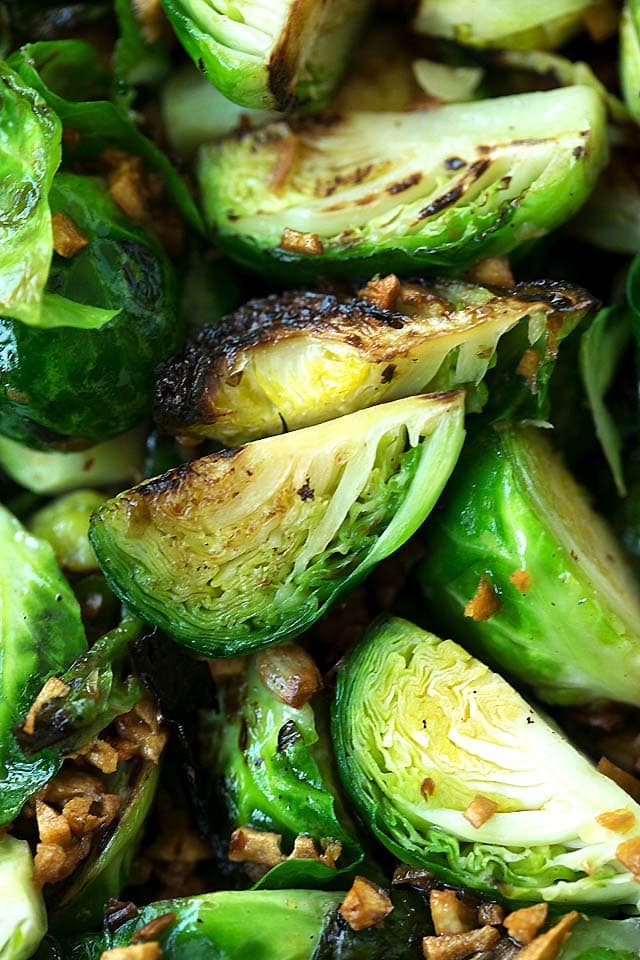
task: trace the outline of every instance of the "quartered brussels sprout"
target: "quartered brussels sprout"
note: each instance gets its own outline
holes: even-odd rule
[[[42,330],[7,318],[0,319],[0,431],[15,440],[36,447],[89,445],[129,430],[145,416],[155,365],[175,351],[182,337],[176,314],[174,281],[170,263],[154,236],[127,220],[102,187],[90,177],[58,173],[48,199],[64,244],[68,238],[72,248],[60,246],[51,266],[47,288],[52,298],[43,302],[43,314],[53,311],[63,325],[71,310],[84,311],[84,303],[108,312],[107,322],[94,329],[66,325]]]
[[[41,752],[27,758],[15,739],[13,728],[23,718],[43,684],[52,676],[58,676],[87,648],[78,602],[59,569],[50,545],[29,534],[7,509],[0,506],[0,684],[2,691],[2,702],[0,710],[0,826],[9,823],[20,811],[26,800],[48,781],[60,765],[59,759],[50,752]]]
[[[0,959],[5,960],[29,960],[37,949],[47,930],[47,918],[43,899],[34,882],[32,858],[28,843],[5,834],[0,840],[0,896],[2,904],[0,915]]]
[[[211,437],[228,446],[329,420],[377,403],[426,391],[478,386],[492,362],[501,337],[521,322],[526,328],[525,345],[540,350],[552,329],[555,345],[593,305],[590,296],[577,288],[552,284],[518,284],[513,290],[500,290],[454,281],[400,283],[394,274],[370,283],[357,297],[331,293],[291,292],[251,301],[226,318],[223,325],[203,328],[188,344],[183,355],[160,367],[154,410],[157,422],[170,433],[198,438]],[[479,397],[469,397],[467,407],[479,405]]]
[[[0,466],[13,480],[34,493],[45,495],[55,495],[71,491],[88,483],[99,486],[116,484],[125,485],[141,473],[144,451],[144,433],[139,427],[127,433],[76,452],[63,452],[55,450],[37,450],[0,435]]]
[[[640,881],[633,871],[640,845],[640,806],[618,785],[596,770],[554,727],[521,698],[507,682],[451,641],[442,641],[404,620],[393,619],[376,624],[349,656],[338,677],[333,733],[343,783],[368,826],[386,847],[408,864],[426,868],[442,881],[511,899],[598,905],[640,904]]]
[[[109,501],[94,516],[89,537],[102,567],[117,594],[146,619],[179,640],[210,656],[229,656],[292,637],[309,627],[379,562],[404,543],[428,515],[455,465],[463,440],[464,397],[462,392],[417,397],[382,405],[324,424],[209,456],[145,482]]]
[[[640,705],[640,594],[625,556],[603,520],[591,508],[586,495],[572,478],[543,432],[532,428],[509,428],[482,435],[456,473],[441,512],[430,527],[426,553],[419,574],[431,616],[499,668],[529,684],[543,700],[563,704],[585,703],[602,697]]]
[[[163,6],[181,42],[198,67],[205,72],[212,84],[231,100],[246,107],[282,110],[307,103],[321,105],[328,99],[341,75],[362,23],[371,5],[371,0],[313,0],[302,5],[292,0],[273,0],[266,5],[260,0],[225,0],[221,2],[186,0],[163,0]]]
[[[419,268],[461,270],[476,259],[509,251],[552,230],[574,214],[589,195],[607,159],[604,106],[598,94],[587,86],[572,87],[405,113],[355,113],[297,125],[294,132],[284,121],[232,136],[202,149],[199,162],[199,178],[205,214],[228,253],[248,266],[291,283],[293,278],[332,272],[360,275],[379,271],[410,271]]]
[[[524,6],[515,0],[494,0],[489,4],[483,4],[473,0],[419,0],[413,23],[414,30],[427,34],[446,38],[475,47],[501,47],[515,49],[548,49],[560,46],[581,28],[581,18],[589,6],[593,6],[593,0],[534,0]]]
[[[636,0],[626,0],[623,9],[620,27],[620,79],[626,105],[635,120],[640,122],[640,2]]]
[[[227,808],[229,827],[224,834],[229,860],[246,864],[251,878],[261,877],[260,886],[278,888],[321,886],[331,883],[338,874],[355,867],[363,855],[352,824],[341,803],[332,768],[332,760],[321,710],[316,720],[314,706],[309,702],[321,685],[321,676],[311,656],[301,647],[291,643],[268,649],[250,660],[245,671],[222,680],[218,688],[219,709],[205,718],[201,735],[207,764],[215,779],[215,788]]]
[[[105,499],[104,495],[94,490],[82,489],[69,493],[46,505],[36,512],[29,522],[29,528],[34,534],[50,543],[61,567],[72,572],[89,572],[99,569],[94,553],[88,541],[89,518]]]

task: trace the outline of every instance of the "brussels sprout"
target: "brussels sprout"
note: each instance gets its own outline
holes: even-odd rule
[[[99,569],[95,555],[88,541],[89,518],[105,499],[104,495],[89,488],[72,492],[50,503],[36,512],[29,522],[29,528],[33,534],[50,543],[60,566],[73,572],[87,572]]]
[[[214,454],[143,483],[107,502],[94,516],[89,537],[103,569],[117,594],[133,609],[177,639],[210,656],[231,656],[297,635],[310,626],[385,557],[403,544],[429,514],[455,464],[463,441],[464,395],[459,392],[394,401],[321,425]]]
[[[586,703],[601,697],[640,705],[640,596],[627,561],[605,522],[592,510],[584,491],[578,486],[542,432],[533,428],[510,428],[479,436],[448,489],[446,503],[429,529],[426,555],[418,572],[431,616],[495,665],[532,686],[543,700],[562,704]]]
[[[0,840],[0,896],[2,904],[2,910],[0,914],[0,960],[28,960],[34,954],[47,930],[47,918],[42,897],[34,882],[32,858],[28,843],[5,834]]]
[[[622,89],[627,107],[635,120],[640,122],[640,2],[636,0],[626,0],[623,9],[620,28],[620,77]]]
[[[640,950],[640,919],[632,918],[621,920],[609,920],[598,917],[589,917],[583,916],[573,929],[570,939],[560,950],[557,960],[637,960]]]
[[[28,533],[4,507],[0,506],[0,686],[2,692],[0,707],[0,825],[8,823],[18,814],[26,800],[49,780],[59,766],[59,760],[49,751],[26,758],[12,732],[14,726],[26,712],[43,684],[52,676],[59,676],[75,658],[84,652],[86,644],[78,603],[56,564],[51,546]]]
[[[58,118],[36,91],[27,86],[6,64],[0,63],[0,86],[3,116],[0,131],[0,312],[34,323],[39,321],[41,297],[47,280],[52,251],[51,234],[51,218],[47,197],[61,154],[61,125]]]
[[[253,127],[261,126],[277,117],[274,112],[263,110],[248,110],[228,99],[190,64],[171,73],[162,91],[162,109],[164,124],[170,144],[178,155],[191,158],[201,144],[217,139],[248,123]]]
[[[588,295],[576,288],[551,284],[519,284],[512,290],[490,290],[477,285],[442,281],[402,284],[392,275],[369,284],[359,298],[336,294],[291,292],[249,302],[225,319],[223,326],[205,327],[189,342],[184,354],[160,367],[154,414],[162,428],[180,436],[211,437],[228,446],[322,422],[370,405],[429,390],[477,386],[492,363],[498,342],[505,333],[521,322],[526,329],[525,346],[543,351],[549,330],[554,329],[554,347],[594,303]],[[478,405],[479,398],[470,396],[468,406]],[[511,392],[511,399],[518,394],[517,385]],[[524,346],[513,364],[516,368]]]
[[[282,840],[280,857],[274,843],[273,856],[266,859],[260,885],[269,888],[286,888],[290,886],[322,886],[363,859],[353,826],[342,808],[320,714],[317,726],[313,705],[308,702],[320,684],[320,675],[308,653],[296,645],[283,645],[251,658],[246,672],[228,679],[218,687],[219,709],[206,717],[201,736],[205,748],[206,762],[215,777],[227,809],[230,829],[225,832],[224,841],[232,840],[229,859],[242,859],[233,851],[245,829],[279,834]],[[297,838],[307,842],[304,851],[293,848]],[[245,862],[256,864],[249,853]]]
[[[48,898],[52,930],[58,937],[99,928],[103,917],[105,905],[110,898],[117,898],[127,883],[131,867],[141,842],[146,819],[155,796],[160,766],[151,761],[133,762],[124,764],[124,770],[117,772],[115,784],[109,784],[109,790],[121,796],[121,807],[117,820],[109,828],[110,833],[71,876],[68,882]]]
[[[327,100],[340,77],[360,27],[371,5],[371,0],[310,0],[303,7],[292,0],[274,0],[267,6],[260,0],[244,0],[197,3],[193,0],[163,0],[163,6],[181,42],[198,67],[205,72],[212,84],[231,100],[246,107],[281,110],[307,103],[321,105]]]
[[[202,149],[199,162],[199,178],[206,218],[216,228],[221,246],[242,263],[285,280],[327,272],[362,275],[377,270],[412,271],[419,267],[458,270],[482,257],[508,252],[527,240],[540,237],[572,216],[587,198],[607,158],[604,105],[596,92],[586,86],[573,87],[407,113],[352,113],[336,119],[301,123],[294,134],[286,123],[271,124],[257,131],[237,134]]]
[[[631,338],[630,318],[628,311],[621,307],[610,307],[599,311],[588,330],[583,335],[580,346],[580,368],[583,382],[591,410],[598,438],[608,463],[619,495],[626,495],[622,454],[622,439],[615,420],[605,405],[605,397],[615,378],[617,369]]]
[[[88,483],[107,486],[113,484],[124,485],[140,475],[143,459],[144,433],[139,427],[125,434],[78,452],[42,451],[36,450],[0,435],[0,467],[20,485],[38,494],[55,495],[67,492]]]
[[[554,48],[563,45],[581,26],[581,18],[586,9],[593,4],[593,0],[533,0],[524,7],[515,0],[494,0],[489,6],[470,0],[419,0],[418,7],[413,23],[414,29],[422,33],[448,38],[469,46],[486,47],[495,46],[516,49],[543,48]]]
[[[147,166],[162,178],[168,197],[194,230],[202,232],[201,216],[186,185],[163,152],[137,130],[124,111],[108,100],[111,90],[111,74],[101,66],[96,48],[80,40],[59,40],[26,44],[10,57],[8,64],[57,114],[64,126],[75,131],[74,136],[66,138],[63,151],[65,161],[71,163],[101,156],[106,149],[115,147],[142,158]],[[78,94],[87,99],[78,100]]]
[[[338,677],[333,733],[342,782],[371,830],[386,847],[409,864],[426,868],[442,881],[518,900],[545,900],[561,903],[640,905],[640,885],[633,873],[633,853],[640,845],[640,807],[623,789],[595,769],[562,735],[501,678],[450,640],[443,641],[403,620],[391,619],[374,625],[349,656]]]
[[[145,417],[155,365],[175,351],[182,337],[176,314],[174,283],[170,262],[151,234],[131,224],[93,178],[71,174],[58,174],[50,194],[52,212],[66,215],[81,233],[86,245],[71,257],[56,255],[49,275],[48,290],[57,298],[63,323],[69,301],[100,303],[111,311],[112,319],[98,329],[39,329],[5,318],[0,320],[0,432],[33,447],[88,445],[126,431]],[[45,302],[43,313],[51,308]]]

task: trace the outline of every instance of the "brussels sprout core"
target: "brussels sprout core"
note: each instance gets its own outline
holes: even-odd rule
[[[460,392],[424,396],[385,404],[324,424],[209,456],[142,484],[108,502],[95,514],[89,538],[115,591],[148,620],[209,656],[230,656],[296,635],[314,623],[339,596],[362,579],[374,565],[402,544],[429,514],[457,459],[463,437],[464,395]]]
[[[640,844],[640,807],[616,784],[602,775],[502,679],[451,641],[442,641],[403,620],[394,619],[375,626],[354,651],[339,677],[333,732],[344,785],[374,833],[391,850],[411,865],[427,867],[443,880],[516,899],[581,903],[640,903],[640,880],[630,868],[625,845]],[[634,823],[622,832],[603,825],[602,816],[613,811],[628,811]],[[433,786],[428,792],[422,788],[426,777]],[[484,816],[471,816],[482,804]]]

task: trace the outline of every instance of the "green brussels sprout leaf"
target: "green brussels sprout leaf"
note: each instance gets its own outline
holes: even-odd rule
[[[640,921],[637,917],[621,920],[610,920],[599,917],[591,917],[583,916],[574,927],[570,938],[559,952],[557,960],[636,960],[640,953]]]
[[[292,637],[306,630],[380,561],[404,543],[427,517],[455,465],[463,441],[464,395],[458,392],[422,396],[380,405],[327,423],[208,456],[145,482],[107,502],[93,517],[89,539],[114,590],[133,610],[180,641],[209,656],[230,656]]]
[[[635,120],[640,122],[640,3],[636,0],[625,0],[623,8],[620,26],[620,80],[625,101],[630,113]]]
[[[58,563],[63,569],[80,573],[95,571],[99,569],[94,553],[88,541],[89,520],[91,515],[101,504],[106,496],[92,489],[80,489],[65,495],[39,509],[29,520],[28,527],[34,535],[49,542],[53,549]]]
[[[34,882],[32,856],[27,842],[5,834],[0,840],[0,895],[3,907],[0,917],[0,957],[4,960],[29,960],[37,949],[47,930],[47,917],[42,896]]]
[[[332,732],[343,782],[366,824],[389,850],[408,864],[430,870],[439,880],[509,899],[597,905],[640,904],[640,883],[629,867],[640,833],[640,806],[618,785],[603,775],[505,681],[450,640],[443,641],[403,620],[392,619],[375,624],[351,653],[339,674]],[[625,818],[624,835],[617,821],[606,816],[614,813]]]

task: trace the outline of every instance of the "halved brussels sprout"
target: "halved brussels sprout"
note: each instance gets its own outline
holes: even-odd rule
[[[271,0],[267,5],[261,0],[203,0],[163,0],[163,6],[181,42],[198,67],[205,72],[212,84],[231,100],[246,107],[283,110],[295,105],[310,103],[322,105],[327,100],[340,77],[360,27],[371,5],[371,0],[312,0],[302,5],[292,0]]]
[[[219,709],[204,718],[201,734],[206,764],[215,779],[217,799],[223,798],[229,821],[222,838],[229,846],[229,859],[247,863],[254,868],[262,863],[260,886],[270,888],[324,886],[346,870],[352,870],[363,858],[353,825],[342,807],[320,707],[317,720],[310,700],[321,684],[321,677],[310,655],[297,645],[289,644],[260,653],[249,661],[246,670],[218,682]],[[238,850],[245,835],[255,844],[256,852]],[[275,842],[274,833],[280,836],[281,844]]]
[[[531,428],[506,428],[479,436],[447,490],[446,502],[429,529],[426,555],[418,572],[432,620],[469,644],[490,662],[530,685],[543,700],[560,704],[583,704],[603,697],[640,706],[640,594],[625,556],[604,521],[591,509],[587,496],[570,474],[542,430]]]
[[[338,676],[333,733],[343,783],[367,824],[381,842],[404,862],[429,869],[439,880],[516,900],[542,900],[565,903],[640,905],[640,880],[633,870],[640,844],[640,806],[618,785],[597,771],[561,734],[501,678],[450,640],[441,640],[404,620],[393,619],[374,625],[350,655]]]
[[[636,121],[640,121],[640,2],[636,0],[626,0],[623,9],[620,27],[620,79],[625,101],[630,112]]]
[[[420,32],[457,41],[463,44],[478,47],[488,47],[495,46],[514,49],[540,48],[545,49],[561,46],[581,27],[581,18],[588,7],[593,6],[593,0],[533,0],[524,6],[515,0],[492,0],[491,4],[483,4],[473,0],[419,0],[413,24],[414,29]]]
[[[291,283],[292,278],[326,272],[349,274],[415,270],[417,266],[460,270],[478,258],[504,253],[553,229],[573,215],[585,201],[607,159],[604,105],[593,88],[575,86],[541,93],[533,93],[406,113],[351,113],[339,118],[297,124],[294,132],[284,121],[230,137],[201,149],[199,175],[205,213],[223,248],[244,264]]]
[[[88,483],[107,486],[114,484],[125,485],[141,473],[144,451],[144,431],[138,428],[78,452],[64,452],[51,450],[39,451],[0,435],[0,467],[16,482],[30,491],[44,495],[54,495],[68,492]]]
[[[109,319],[96,329],[64,326],[42,329],[5,318],[0,319],[0,431],[15,440],[35,447],[88,445],[123,432],[140,422],[146,414],[155,364],[173,353],[181,341],[181,329],[177,318],[172,265],[154,236],[130,222],[94,178],[72,174],[57,174],[49,198],[54,215],[63,215],[80,237],[80,246],[70,255],[56,254],[50,270],[43,313],[53,310],[64,325],[70,305],[83,312],[85,304],[109,311]]]
[[[56,771],[61,761],[50,752],[40,752],[28,759],[14,737],[13,727],[26,713],[43,684],[52,676],[59,676],[75,658],[87,650],[78,602],[58,567],[50,545],[28,533],[6,508],[0,506],[0,688],[2,692],[0,712],[0,825],[9,823],[20,811],[26,800],[45,784]]]
[[[324,424],[209,456],[147,481],[109,501],[94,516],[89,537],[104,571],[116,593],[149,622],[208,656],[229,656],[292,637],[306,630],[380,561],[404,543],[428,515],[455,465],[463,440],[464,394],[458,392],[418,397],[382,405]]]
[[[104,495],[94,490],[82,489],[67,494],[41,508],[30,519],[29,528],[35,535],[47,541],[52,546],[58,562],[63,569],[75,572],[88,572],[98,570],[99,566],[88,540],[89,518],[105,499]]]
[[[189,343],[183,355],[160,367],[154,414],[163,429],[181,436],[211,437],[228,446],[322,422],[380,402],[431,390],[477,386],[491,365],[501,336],[521,322],[527,326],[527,345],[539,347],[552,329],[556,348],[561,328],[571,329],[594,303],[588,294],[576,288],[554,284],[520,284],[510,290],[489,289],[474,284],[441,281],[400,284],[394,274],[372,283],[357,297],[329,293],[291,292],[251,301],[226,318],[223,325],[203,328]],[[468,396],[468,406],[478,406],[478,398]]]
[[[2,903],[2,910],[0,914],[0,957],[4,960],[29,960],[37,949],[47,930],[47,917],[43,899],[34,882],[32,858],[28,843],[5,834],[0,840],[0,899]]]

